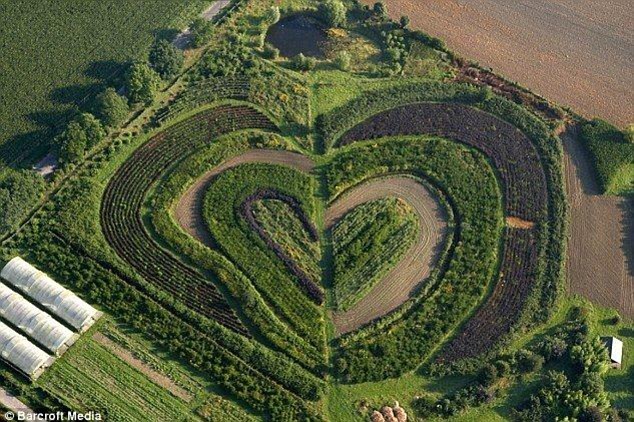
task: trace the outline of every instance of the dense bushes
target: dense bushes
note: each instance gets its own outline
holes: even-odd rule
[[[173,78],[179,73],[184,61],[183,52],[173,44],[166,40],[157,40],[151,48],[149,55],[149,63],[153,70],[157,73],[164,79],[168,80]]]
[[[338,309],[347,310],[357,302],[397,263],[412,244],[419,230],[418,221],[411,207],[406,203],[395,198],[385,198],[362,204],[348,213],[338,221],[332,231],[334,250],[334,279],[335,299]]]
[[[303,280],[298,279],[296,275],[290,275],[286,266],[253,230],[240,212],[244,202],[252,195],[264,189],[276,191],[293,198],[301,204],[304,214],[312,218],[314,211],[312,195],[315,188],[311,176],[287,167],[258,164],[246,164],[229,169],[218,175],[205,197],[204,213],[205,221],[213,237],[223,251],[247,276],[282,319],[287,321],[290,328],[314,346],[320,348],[323,340],[323,319],[320,311],[306,295],[302,288]]]
[[[602,192],[608,194],[627,194],[634,193],[634,142],[630,141],[627,135],[607,122],[599,119],[595,119],[582,125],[581,130],[581,139],[588,151]]]
[[[8,176],[0,181],[0,235],[14,230],[21,221],[40,198],[45,188],[45,183],[41,176],[31,171],[24,170],[20,171],[11,171]]]
[[[389,140],[346,149],[334,157],[326,172],[331,198],[363,179],[391,172],[405,172],[425,176],[448,196],[459,224],[448,256],[441,257],[440,263],[418,294],[393,314],[358,332],[340,338],[336,365],[340,378],[347,382],[371,381],[397,376],[416,367],[436,347],[438,343],[476,304],[491,280],[495,267],[501,223],[500,195],[495,177],[485,159],[479,154],[452,142],[440,140],[403,141]]]
[[[329,27],[345,27],[347,22],[346,15],[346,7],[341,1],[337,0],[325,0],[319,4],[318,8],[318,12],[321,17],[324,21]]]

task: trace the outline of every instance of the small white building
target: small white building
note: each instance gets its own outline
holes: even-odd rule
[[[623,343],[622,341],[614,337],[604,337],[603,340],[608,352],[610,359],[610,366],[613,368],[620,368],[622,363]]]

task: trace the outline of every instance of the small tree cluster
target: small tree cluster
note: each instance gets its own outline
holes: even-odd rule
[[[129,107],[126,98],[117,93],[114,88],[107,88],[106,90],[97,96],[94,109],[95,115],[100,119],[104,126],[109,127],[116,127],[123,123],[129,112]]]
[[[306,56],[301,53],[291,58],[291,65],[295,70],[302,71],[309,71],[315,68],[317,62],[315,58]]]
[[[201,17],[199,17],[192,21],[189,27],[190,33],[190,44],[193,48],[197,48],[201,47],[207,43],[212,39],[214,31],[214,27],[212,23]]]
[[[152,69],[165,80],[171,79],[178,75],[184,61],[183,52],[167,40],[158,40],[153,45],[150,51],[148,60]]]
[[[338,28],[345,27],[347,23],[347,19],[346,15],[347,11],[345,5],[339,0],[328,0],[321,2],[318,8],[319,14],[326,24],[330,27]]]
[[[68,124],[65,130],[55,139],[59,150],[59,158],[61,163],[65,164],[78,162],[83,158],[87,150],[91,149],[105,137],[106,133],[100,121],[89,113],[83,113],[78,116]]]
[[[131,103],[136,104],[140,103],[146,105],[151,104],[160,86],[160,82],[159,77],[155,71],[151,69],[147,63],[141,62],[135,62],[130,67],[125,76],[125,81],[128,97]]]

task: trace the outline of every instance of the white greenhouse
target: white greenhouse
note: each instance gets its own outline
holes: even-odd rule
[[[64,352],[79,336],[74,333],[48,314],[31,303],[21,295],[15,292],[4,284],[0,283],[0,315],[13,325],[18,328],[29,337],[50,351],[58,355]]]
[[[25,294],[76,329],[81,332],[86,331],[100,316],[99,312],[76,295],[19,257],[15,257],[5,265],[1,272],[0,276]]]
[[[18,333],[0,321],[0,354],[4,360],[14,367],[27,375],[33,379],[37,379],[43,372],[47,368],[53,363],[55,358],[49,355]]]

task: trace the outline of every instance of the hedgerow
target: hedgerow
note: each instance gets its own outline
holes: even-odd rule
[[[603,193],[610,194],[626,194],[634,192],[634,142],[628,140],[623,132],[609,123],[599,119],[596,119],[581,125],[581,139],[590,155],[591,161],[594,167],[600,187]]]
[[[250,196],[264,189],[278,192],[296,199],[301,205],[306,216],[312,216],[314,212],[313,196],[314,184],[311,176],[286,167],[261,164],[245,164],[221,173],[210,187],[205,197],[204,213],[205,221],[214,239],[224,251],[256,286],[265,299],[289,324],[296,333],[305,338],[316,347],[320,347],[323,342],[323,317],[320,311],[305,292],[307,282],[296,275],[291,277],[286,266],[254,231],[243,216],[240,209]]]
[[[284,145],[280,138],[272,134],[253,132],[241,132],[222,137],[181,163],[157,188],[152,198],[154,205],[152,216],[153,227],[173,251],[187,257],[203,268],[212,272],[237,301],[249,305],[241,307],[242,319],[247,319],[255,330],[276,349],[290,356],[306,367],[321,372],[324,364],[323,353],[288,328],[287,324],[281,321],[264,300],[251,281],[231,262],[219,251],[206,247],[183,232],[170,217],[170,212],[175,202],[192,182],[206,171],[220,164],[225,160],[245,152],[250,148],[260,147],[279,148]]]
[[[397,376],[418,366],[433,350],[444,336],[460,322],[480,299],[490,282],[497,262],[497,247],[501,225],[501,197],[493,172],[481,154],[451,142],[438,139],[374,141],[375,142],[345,149],[334,157],[326,170],[331,200],[346,189],[369,177],[390,173],[409,173],[424,177],[440,189],[449,199],[457,222],[451,248],[441,262],[440,269],[434,272],[426,286],[412,299],[396,311],[397,317],[388,316],[385,325],[380,320],[356,333],[343,337],[338,341],[339,351],[335,366],[341,378],[347,382],[371,381]]]

